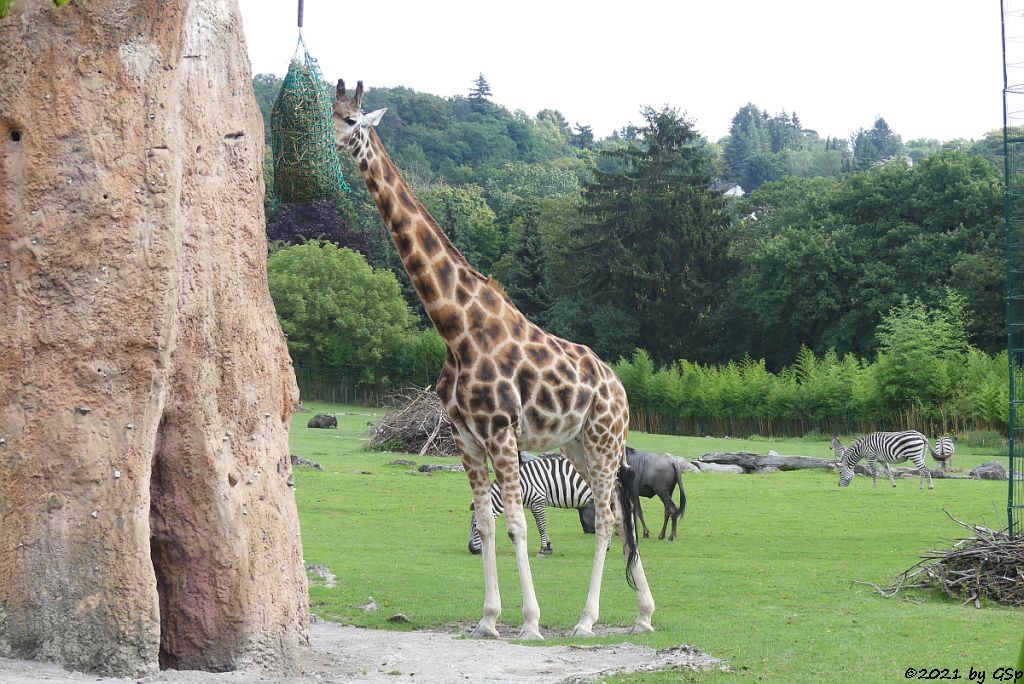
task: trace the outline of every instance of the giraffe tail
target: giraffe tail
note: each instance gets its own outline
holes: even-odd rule
[[[624,462],[620,467],[618,472],[619,492],[619,501],[622,513],[625,542],[628,550],[626,568],[626,576],[627,582],[632,589],[636,590],[636,586],[632,572],[632,568],[639,557],[632,498],[629,493],[635,476],[635,471]]]

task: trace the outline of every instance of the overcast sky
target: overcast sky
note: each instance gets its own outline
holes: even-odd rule
[[[570,123],[589,124],[600,138],[629,123],[639,123],[641,107],[668,105],[685,112],[701,132],[714,141],[727,133],[733,114],[748,101],[771,113],[796,111],[803,125],[825,136],[846,137],[882,116],[905,141],[916,138],[976,138],[1002,126],[1002,68],[999,0],[634,0],[616,3],[569,0],[498,2],[492,0],[376,1],[305,0],[304,40],[327,80],[363,81],[368,88],[402,86],[442,96],[466,95],[481,72],[490,83],[495,103],[533,115],[545,108],[559,109]],[[239,0],[253,72],[284,75],[297,43],[296,2]]]

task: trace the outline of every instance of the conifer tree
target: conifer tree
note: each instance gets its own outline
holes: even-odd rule
[[[548,286],[546,253],[539,230],[537,211],[530,209],[516,221],[522,224],[521,231],[513,251],[513,258],[508,271],[505,285],[507,293],[526,316],[536,323],[544,325],[546,315],[552,304],[552,299]]]

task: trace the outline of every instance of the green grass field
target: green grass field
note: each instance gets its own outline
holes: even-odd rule
[[[910,669],[955,668],[966,682],[969,667],[991,671],[1015,663],[1023,624],[1021,612],[996,606],[964,607],[934,592],[887,600],[856,580],[885,584],[918,560],[921,553],[967,534],[942,512],[974,524],[1005,527],[1006,483],[936,479],[934,491],[919,491],[917,479],[901,479],[895,491],[883,478],[875,489],[868,478],[857,477],[848,489],[839,489],[834,473],[799,471],[767,475],[694,474],[686,476],[688,507],[675,543],[641,540],[641,553],[656,603],[655,634],[596,638],[585,643],[617,643],[624,639],[660,649],[687,642],[727,661],[731,670],[704,674],[677,672],[629,675],[609,682],[657,682],[743,680],[777,682],[896,682]],[[448,464],[454,460],[364,451],[366,427],[383,413],[368,408],[310,404],[312,411],[338,413],[339,430],[307,429],[308,413],[296,414],[291,435],[291,452],[321,464],[323,472],[297,466],[295,477],[306,564],[325,563],[337,577],[337,586],[329,589],[311,577],[310,608],[325,619],[377,628],[442,628],[475,624],[482,611],[483,582],[480,558],[467,553],[469,489],[464,473],[408,474],[412,467],[387,465],[397,458]],[[549,530],[555,555],[531,560],[544,630],[571,629],[584,605],[595,537],[581,533],[575,512],[549,509]],[[633,433],[629,443],[635,447],[693,457],[708,451],[755,451],[830,457],[827,441],[689,438]],[[600,624],[629,626],[635,617],[635,597],[625,582],[623,559],[616,552],[606,564]],[[520,592],[511,542],[499,533],[498,558],[503,604],[502,624],[520,626]],[[661,503],[644,499],[646,517],[656,533],[660,529]],[[993,457],[959,452],[953,466],[968,469]],[[380,610],[369,615],[356,608],[373,596]],[[397,627],[386,620],[401,611],[411,622]],[[540,545],[530,516],[530,548]]]

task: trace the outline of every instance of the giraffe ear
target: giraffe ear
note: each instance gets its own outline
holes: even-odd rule
[[[365,120],[368,121],[371,126],[377,126],[385,113],[387,112],[387,108],[382,108],[369,113],[364,115]]]

